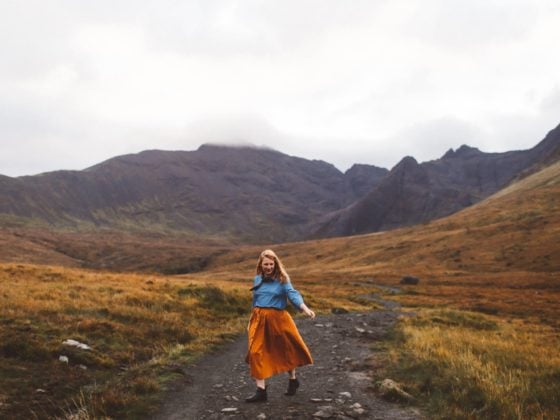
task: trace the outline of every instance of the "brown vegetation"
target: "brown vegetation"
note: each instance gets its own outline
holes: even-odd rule
[[[417,318],[403,322],[392,344],[392,372],[407,382],[409,392],[429,397],[433,408],[453,417],[552,418],[559,416],[558,407],[560,361],[557,356],[560,307],[560,162],[515,184],[487,200],[450,217],[420,226],[370,235],[277,245],[273,247],[286,264],[293,280],[311,306],[324,311],[336,306],[363,310],[369,303],[362,296],[379,292],[375,285],[397,285],[404,275],[420,277],[419,285],[402,287],[403,293],[391,296],[418,314]],[[261,245],[218,251],[205,261],[204,271],[172,277],[143,274],[114,274],[74,269],[10,264],[0,265],[0,413],[33,413],[37,415],[73,410],[72,399],[95,415],[130,415],[148,411],[161,384],[172,375],[177,366],[244,328],[250,304],[247,289]],[[92,345],[92,352],[70,351],[60,343],[69,337]],[[57,361],[59,354],[69,355],[68,367]]]
[[[407,384],[410,392],[427,400],[430,413],[447,418],[556,418],[560,416],[560,360],[557,350],[560,344],[560,162],[511,186],[485,201],[452,216],[424,225],[384,233],[276,246],[276,250],[285,260],[295,278],[304,280],[306,288],[315,296],[330,294],[357,282],[396,285],[404,275],[414,275],[421,279],[417,286],[404,286],[401,294],[388,296],[414,311],[418,317],[402,321],[391,345],[392,357],[379,365],[378,375],[391,374]],[[208,269],[223,273],[233,270],[248,270],[258,249],[252,248],[228,253],[212,261]],[[393,365],[387,371],[380,367]]]
[[[251,304],[247,272],[243,281],[236,282],[227,277],[209,276],[203,279],[191,279],[141,274],[120,274],[68,268],[14,264],[1,264],[0,270],[0,417],[46,417],[74,413],[81,410],[91,416],[132,417],[147,413],[156,405],[164,383],[182,372],[182,366],[216,345],[237,335],[246,327]],[[349,309],[366,309],[374,307],[368,302],[356,302],[334,296],[323,299],[309,299],[316,308],[326,310],[332,302]],[[82,350],[63,345],[65,339],[73,339],[91,346],[93,350]],[[69,364],[58,361],[60,355],[69,357]]]
[[[120,275],[63,268],[6,264],[0,267],[0,319],[0,393],[2,397],[1,414],[6,416],[43,417],[73,411],[73,401],[80,401],[80,388],[91,414],[117,416],[132,415],[131,410],[145,411],[154,403],[153,396],[160,387],[160,375],[171,375],[174,368],[167,363],[188,360],[232,334],[239,332],[242,317],[249,309],[248,296],[233,285],[214,280],[212,285],[168,278],[142,275]],[[65,339],[73,339],[88,344],[93,350],[82,350],[62,345]],[[67,365],[58,361],[60,354],[70,359]]]

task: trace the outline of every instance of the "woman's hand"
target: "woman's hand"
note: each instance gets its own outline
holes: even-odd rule
[[[315,315],[314,311],[310,310],[303,302],[300,307],[301,310],[308,316],[312,319],[314,319],[316,315]]]

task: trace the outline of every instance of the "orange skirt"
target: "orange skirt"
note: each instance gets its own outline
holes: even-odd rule
[[[248,349],[246,361],[250,366],[251,376],[256,379],[264,379],[282,372],[287,372],[297,367],[306,365],[313,364],[313,359],[292,318],[287,311],[270,308],[257,308],[253,308],[248,329]]]

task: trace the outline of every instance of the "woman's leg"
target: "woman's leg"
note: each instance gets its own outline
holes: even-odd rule
[[[295,368],[288,372],[289,374],[289,381],[287,390],[285,394],[286,395],[295,395],[296,392],[299,386],[300,385],[298,380],[296,377],[296,370]]]
[[[255,379],[256,384],[257,388],[255,394],[245,399],[246,402],[250,403],[259,402],[263,402],[267,401],[267,394],[265,382],[265,379]]]
[[[295,368],[293,369],[292,370],[288,372],[290,377],[290,379],[296,379],[296,370]]]

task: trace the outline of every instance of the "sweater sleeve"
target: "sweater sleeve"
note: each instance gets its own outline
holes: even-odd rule
[[[288,299],[294,307],[301,311],[300,307],[303,302],[303,298],[300,293],[300,292],[293,288],[293,287],[290,281],[287,281],[284,286],[287,294]]]

